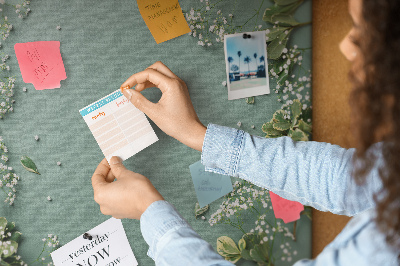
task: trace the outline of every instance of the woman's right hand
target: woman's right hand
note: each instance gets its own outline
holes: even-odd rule
[[[134,106],[143,112],[162,130],[167,134],[188,146],[201,152],[206,131],[206,127],[201,123],[195,111],[190,98],[186,84],[178,77],[166,66],[162,62],[158,61],[143,71],[135,74],[130,77],[121,85],[121,89],[125,97],[129,99]],[[156,103],[151,102],[143,96],[140,92],[151,87],[158,87],[162,93],[161,99]],[[135,89],[130,88],[136,85]]]

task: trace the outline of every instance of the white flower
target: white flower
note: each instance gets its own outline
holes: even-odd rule
[[[53,199],[49,196],[47,196],[47,200],[50,201]]]
[[[28,88],[24,87],[21,89],[25,92],[28,90],[26,89]]]
[[[256,127],[253,125],[250,127],[253,129]]]
[[[61,162],[59,160],[57,163],[58,166],[61,166]]]
[[[34,137],[37,142],[39,140],[39,136],[37,135],[34,136]]]
[[[222,83],[223,86],[227,86],[227,81],[224,80]]]
[[[282,52],[285,53],[289,52],[288,51],[286,47],[285,47]]]
[[[57,30],[61,30],[61,26],[58,25],[56,28]]]

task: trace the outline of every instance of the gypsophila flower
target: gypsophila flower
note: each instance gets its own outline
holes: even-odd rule
[[[223,81],[222,84],[223,86],[227,86],[227,81]]]
[[[242,123],[239,121],[237,124],[238,127],[241,127]]]
[[[56,28],[57,30],[61,30],[61,26],[58,25]]]
[[[8,160],[8,158],[7,154],[8,150],[3,141],[3,137],[0,137],[0,158],[2,162],[0,164],[0,187],[4,189],[1,190],[5,193],[6,197],[4,201],[6,203],[12,206],[16,198],[16,187],[18,183],[20,177],[13,172],[13,168],[8,166],[5,164]]]
[[[39,140],[39,136],[37,135],[35,135],[34,138],[37,142]]]
[[[47,196],[47,200],[50,201],[53,199],[49,196]]]
[[[25,92],[28,90],[26,89],[28,88],[24,87],[21,89]]]
[[[58,166],[61,166],[61,162],[59,160],[57,163]]]

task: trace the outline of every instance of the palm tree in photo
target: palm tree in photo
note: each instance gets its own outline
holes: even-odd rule
[[[231,62],[235,61],[234,60],[231,56],[228,57],[229,69],[231,69]]]
[[[263,56],[262,56],[259,58],[260,62],[261,63],[265,61],[265,57]]]
[[[254,53],[253,55],[255,59],[255,63],[256,67],[255,70],[257,73],[257,68],[258,70],[257,65],[257,53]]]
[[[244,61],[247,65],[248,63],[248,76],[250,76],[250,71],[249,67],[251,67],[249,65],[251,61],[251,58],[248,56],[247,55],[244,59]]]
[[[239,51],[237,52],[239,59],[239,80],[240,78],[240,58],[242,54],[241,51]]]

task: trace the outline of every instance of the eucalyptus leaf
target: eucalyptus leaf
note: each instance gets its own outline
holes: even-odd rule
[[[247,97],[246,99],[246,103],[249,104],[254,104],[255,100],[255,99],[254,95],[253,97]]]
[[[309,133],[311,133],[312,129],[312,126],[311,125],[307,123],[302,120],[299,120],[299,124],[298,128],[304,132]]]
[[[224,253],[233,255],[236,254],[240,254],[240,252],[234,241],[229,237],[225,236],[222,236],[217,239],[217,250],[219,254],[221,250]]]
[[[40,175],[36,166],[34,162],[27,156],[22,156],[21,159],[21,163],[22,165],[27,171],[35,173],[39,175]]]
[[[296,98],[293,102],[292,106],[291,104],[291,108],[292,118],[293,120],[298,118],[300,116],[301,112],[301,108],[302,106],[299,100],[297,99]]]
[[[265,21],[273,24],[274,23],[273,18],[273,16],[278,15],[293,15],[297,8],[302,4],[303,0],[299,0],[291,4],[283,6],[275,4],[274,6],[265,9],[263,16],[263,20]]]
[[[12,264],[8,264],[10,263],[3,261],[5,260],[1,260],[0,262],[0,266],[9,266]]]
[[[292,138],[295,141],[308,141],[308,135],[304,132],[301,130],[297,128],[297,129],[289,131],[288,136]]]
[[[202,215],[208,211],[209,207],[209,205],[207,205],[202,208],[200,208],[200,206],[198,202],[197,202],[195,206],[195,215],[196,219],[197,217]]]
[[[287,79],[288,77],[288,73],[287,73],[284,71],[282,71],[279,75],[278,80],[277,78],[277,82],[281,87]]]

